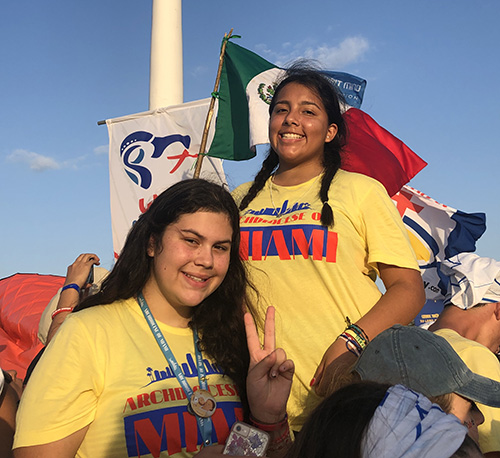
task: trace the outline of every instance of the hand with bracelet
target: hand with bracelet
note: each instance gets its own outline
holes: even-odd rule
[[[57,330],[64,321],[66,317],[78,303],[80,298],[80,292],[90,286],[87,281],[93,265],[100,265],[100,258],[95,253],[85,253],[78,256],[76,260],[67,269],[67,273],[64,285],[61,290],[60,297],[56,309],[52,314],[52,322],[47,335],[47,343],[51,340]]]
[[[75,285],[79,288],[73,288],[77,291],[87,288],[89,285],[87,282],[91,269],[95,265],[100,265],[100,258],[95,253],[85,253],[78,256],[76,260],[68,268],[65,282],[63,287],[63,291],[67,289],[73,289],[71,288],[66,288],[70,285]]]

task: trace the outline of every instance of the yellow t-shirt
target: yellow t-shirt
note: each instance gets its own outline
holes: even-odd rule
[[[449,329],[439,329],[434,333],[446,339],[472,372],[494,380],[500,382],[500,364],[497,358],[488,348],[477,342],[463,337],[453,330]],[[483,414],[485,419],[484,423],[478,427],[479,435],[479,443],[482,453],[496,452],[500,452],[500,408],[491,407],[478,403],[476,404]]]
[[[375,283],[379,262],[406,268],[419,269],[404,226],[395,206],[380,183],[364,175],[339,170],[330,186],[329,203],[333,210],[334,224],[332,228],[321,226],[320,219],[322,204],[318,196],[321,176],[296,186],[275,186],[269,179],[262,190],[241,214],[241,254],[248,264],[252,280],[263,299],[261,306],[274,305],[277,311],[276,326],[277,343],[295,363],[296,369],[288,410],[292,428],[299,431],[306,416],[319,400],[309,385],[323,354],[345,327],[346,315],[354,322],[367,313],[382,295]],[[252,183],[247,183],[234,190],[233,195],[239,204]]]
[[[202,442],[195,417],[188,412],[186,396],[164,357],[136,301],[130,299],[107,305],[93,307],[70,315],[58,331],[39,362],[24,392],[18,413],[14,448],[47,443],[61,439],[89,425],[86,435],[76,456],[89,458],[158,457],[162,456],[191,457],[199,450]],[[217,409],[212,417],[213,425],[212,441],[224,443],[232,424],[242,417],[241,403],[233,381],[222,375],[220,369],[209,360],[204,359],[210,391],[217,401]],[[158,324],[190,385],[196,392],[198,381],[193,336],[191,329],[171,327],[158,322]]]

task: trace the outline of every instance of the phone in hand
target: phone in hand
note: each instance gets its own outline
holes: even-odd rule
[[[92,264],[90,270],[89,274],[87,278],[86,283],[84,286],[85,287],[87,287],[88,284],[93,284],[94,282],[94,264]]]
[[[241,456],[264,456],[270,441],[270,437],[268,433],[248,424],[237,421],[232,427],[224,448],[223,454]]]

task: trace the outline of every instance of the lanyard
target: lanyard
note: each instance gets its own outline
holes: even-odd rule
[[[176,377],[187,397],[189,405],[191,403],[191,399],[193,395],[193,391],[190,386],[166,340],[148,306],[142,292],[139,292],[137,298],[142,311],[151,330],[172,371]],[[196,330],[193,330],[195,355],[196,359],[199,385],[201,390],[207,390],[207,383],[206,374],[201,353],[198,347],[199,338]],[[211,418],[204,418],[193,412],[196,418],[202,437],[204,445],[211,445],[212,423]]]

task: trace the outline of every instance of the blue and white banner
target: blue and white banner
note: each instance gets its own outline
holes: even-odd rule
[[[210,99],[202,100],[114,119],[107,120],[110,143],[109,159],[110,171],[110,196],[113,242],[115,258],[119,255],[130,229],[141,213],[145,212],[154,199],[164,190],[176,182],[193,177],[195,164],[199,151]],[[205,156],[200,176],[220,183],[226,183],[221,160]],[[214,128],[212,123],[207,143],[209,147],[213,137]]]
[[[440,276],[439,266],[442,261],[459,253],[476,251],[476,242],[486,230],[486,217],[484,213],[465,213],[448,206],[441,204],[418,190],[406,185],[392,198],[396,205],[406,227],[421,269],[427,300],[436,301],[443,300],[446,293],[447,281],[443,281]]]
[[[348,106],[360,109],[361,106],[367,82],[364,79],[348,73],[332,71],[325,71],[324,73],[334,80],[338,88],[342,93]]]

